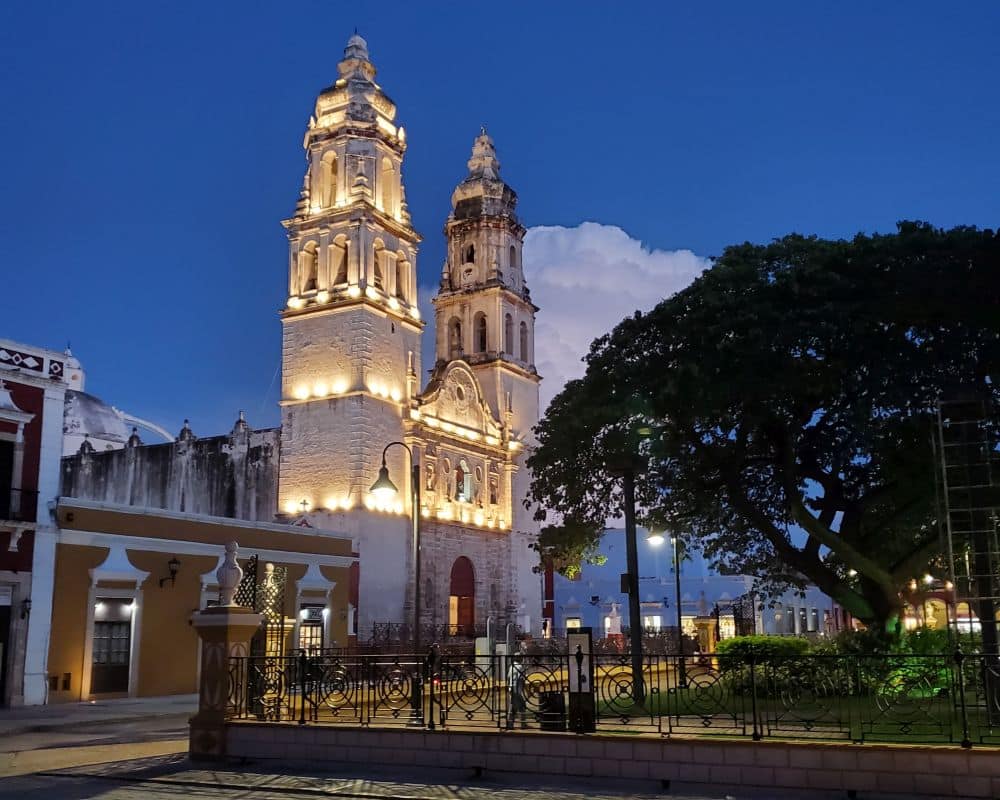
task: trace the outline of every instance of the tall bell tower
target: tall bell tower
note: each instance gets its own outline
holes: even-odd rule
[[[377,83],[365,40],[356,34],[348,42],[336,81],[319,95],[304,138],[307,167],[301,195],[292,218],[284,222],[289,240],[288,301],[282,313],[282,432],[279,495],[279,511],[293,518],[305,513],[313,525],[357,533],[367,526],[365,510],[374,512],[369,488],[376,478],[384,445],[403,438],[403,420],[419,386],[421,321],[417,305],[416,259],[419,236],[412,226],[400,173],[406,144],[404,129],[396,123],[396,106]],[[376,527],[385,541],[368,551],[375,552],[384,545],[399,571],[406,566],[407,483],[400,482],[401,507]],[[394,475],[407,476],[408,470],[397,447],[389,460]],[[378,615],[378,598],[369,598],[369,608]],[[399,612],[386,609],[384,619],[396,619]]]
[[[436,314],[436,357],[439,364],[461,358],[469,363],[478,378],[493,413],[508,425],[512,435],[525,438],[538,419],[538,375],[534,365],[534,331],[536,307],[531,301],[522,266],[522,246],[525,230],[514,213],[518,195],[499,176],[500,167],[493,141],[483,127],[473,146],[466,178],[453,190],[452,210],[445,227],[447,258],[442,273],[439,292],[434,299]]]

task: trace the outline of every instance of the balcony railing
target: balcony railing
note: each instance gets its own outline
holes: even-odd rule
[[[19,522],[35,522],[38,496],[38,491],[12,488],[6,491],[0,490],[0,520]]]

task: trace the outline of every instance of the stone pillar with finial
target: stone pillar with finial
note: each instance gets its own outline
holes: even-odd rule
[[[235,596],[243,576],[243,571],[237,562],[238,544],[234,541],[226,544],[224,558],[216,573],[219,590],[219,605],[205,608],[192,614],[191,621],[201,640],[201,669],[199,683],[199,711],[190,719],[189,754],[192,759],[207,760],[219,760],[226,756],[226,736],[225,723],[231,691],[231,673],[247,676],[248,672],[246,660],[249,656],[249,642],[261,625],[262,617],[251,609],[236,605]]]

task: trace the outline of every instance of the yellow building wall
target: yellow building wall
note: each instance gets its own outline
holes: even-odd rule
[[[143,585],[136,693],[140,697],[197,693],[197,679],[199,639],[189,620],[192,613],[199,608],[201,592],[201,576],[216,567],[218,560],[212,557],[184,555],[178,557],[181,562],[173,586],[168,580],[161,589],[158,580],[168,574],[169,553],[127,550],[130,562],[139,569],[151,573]]]
[[[74,545],[58,544],[56,554],[55,584],[56,588],[51,626],[48,662],[48,674],[57,678],[57,689],[49,691],[49,703],[78,701],[83,699],[81,682],[83,674],[84,653],[89,597],[90,580],[89,570],[99,566],[108,555],[109,549]],[[68,690],[63,690],[63,679],[65,674],[70,674],[70,685]]]

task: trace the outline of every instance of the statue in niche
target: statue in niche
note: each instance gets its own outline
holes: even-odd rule
[[[475,466],[472,476],[471,485],[471,499],[478,507],[482,508],[482,495],[483,471],[481,466]]]
[[[436,472],[435,465],[429,462],[425,467],[426,482],[425,487],[427,491],[434,491],[436,482]]]
[[[498,479],[495,475],[490,477],[489,486],[489,501],[491,505],[497,505],[499,501],[498,494]]]

